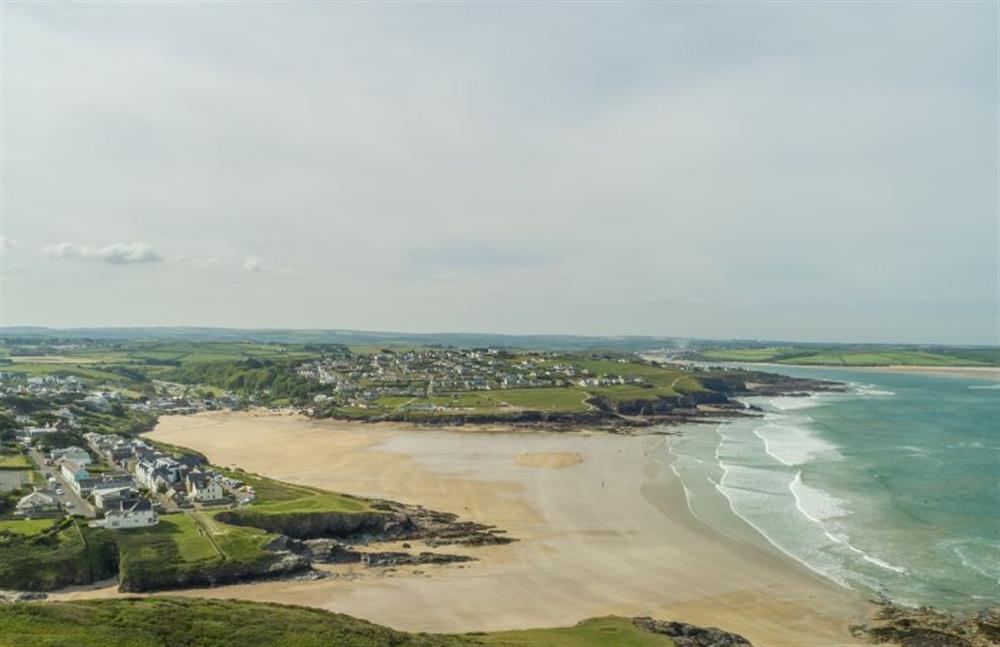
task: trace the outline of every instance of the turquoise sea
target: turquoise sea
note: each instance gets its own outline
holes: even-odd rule
[[[748,541],[767,542],[809,568],[846,587],[912,605],[928,604],[957,611],[969,611],[1000,603],[1000,385],[994,380],[836,369],[747,366],[797,376],[835,380],[848,384],[847,393],[813,395],[808,397],[746,398],[766,411],[762,417],[693,428],[669,444],[673,468],[682,481],[693,513],[716,529]]]

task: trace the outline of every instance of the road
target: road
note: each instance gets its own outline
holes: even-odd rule
[[[47,486],[52,487],[48,481],[49,477],[55,477],[57,486],[62,488],[64,493],[60,495],[53,491],[52,493],[70,514],[80,515],[89,518],[95,518],[96,514],[92,505],[78,495],[69,485],[56,465],[45,465],[46,456],[33,447],[29,453],[47,482]]]

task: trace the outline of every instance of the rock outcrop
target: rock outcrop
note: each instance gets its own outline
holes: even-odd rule
[[[247,562],[224,560],[209,562],[158,564],[153,568],[148,565],[130,566],[128,562],[123,563],[119,575],[119,592],[141,592],[198,587],[210,587],[244,582],[286,578],[291,575],[301,574],[310,570],[310,561],[303,556],[288,550],[271,551],[262,558]]]
[[[215,516],[219,521],[235,525],[253,526],[300,540],[324,538],[362,544],[379,541],[423,540],[429,546],[456,544],[467,545],[505,544],[515,541],[493,526],[460,520],[456,514],[440,512],[418,506],[383,500],[370,500],[371,512],[321,512],[259,513],[251,507],[221,511]]]
[[[677,647],[752,647],[751,643],[741,636],[715,628],[704,628],[680,622],[658,620],[648,617],[638,617],[633,619],[633,624],[642,630],[667,636],[671,638]]]
[[[864,636],[874,643],[890,643],[904,647],[994,647],[1000,644],[1000,607],[985,611],[973,617],[949,615],[930,608],[906,609],[884,602],[871,624],[853,627],[855,635]]]

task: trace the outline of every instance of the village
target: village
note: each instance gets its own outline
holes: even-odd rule
[[[209,469],[200,457],[172,455],[130,434],[136,429],[153,422],[160,413],[187,414],[239,405],[236,396],[206,394],[188,386],[155,381],[151,397],[118,389],[102,387],[73,375],[39,375],[0,374],[0,397],[22,406],[6,422],[9,426],[6,442],[0,442],[0,457],[8,463],[0,473],[0,493],[20,494],[8,517],[27,519],[79,516],[93,525],[114,530],[156,525],[159,513],[197,506],[251,502],[255,496],[252,490],[246,491],[242,483]]]
[[[90,525],[114,530],[152,526],[159,522],[158,513],[176,511],[184,508],[249,504],[255,500],[254,490],[242,482],[211,469],[200,456],[190,455],[173,456],[142,440],[89,432],[84,434],[88,447],[73,446],[51,450],[47,455],[31,446],[31,436],[27,433],[19,437],[47,482],[20,499],[16,505],[15,516],[29,519],[55,517],[71,514],[93,519]]]
[[[350,406],[365,407],[381,398],[392,397],[428,398],[436,395],[480,391],[573,386],[600,387],[643,383],[641,378],[610,374],[598,375],[563,359],[559,354],[542,352],[515,355],[497,348],[475,349],[456,349],[421,348],[397,352],[384,350],[371,355],[351,354],[345,357],[325,358],[303,363],[296,368],[298,375],[331,386],[331,394],[317,396],[317,403],[336,396]]]

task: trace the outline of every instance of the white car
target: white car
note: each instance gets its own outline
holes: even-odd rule
[[[65,492],[63,488],[58,488],[57,487],[56,492],[58,495],[62,495],[66,493]]]

